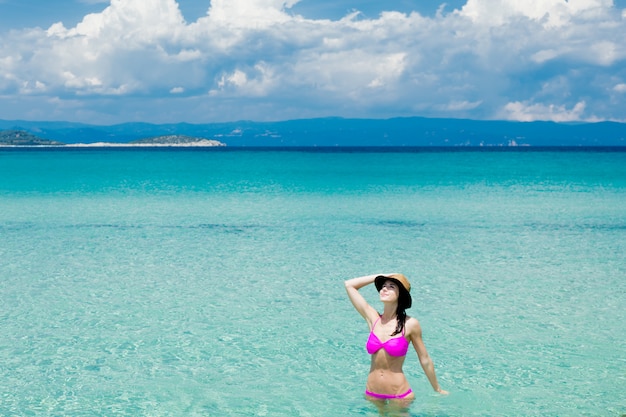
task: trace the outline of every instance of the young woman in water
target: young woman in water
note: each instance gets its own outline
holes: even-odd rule
[[[370,331],[365,350],[371,355],[371,366],[367,380],[365,393],[367,398],[373,400],[399,400],[410,401],[415,397],[403,372],[402,367],[410,344],[412,344],[418,356],[422,368],[434,390],[442,394],[448,394],[439,386],[432,361],[423,342],[420,324],[417,319],[407,316],[405,310],[411,307],[410,283],[404,275],[397,273],[362,276],[345,281],[345,288],[354,307],[367,321]],[[384,306],[383,314],[379,314],[375,308],[368,304],[359,292],[360,288],[374,283]]]

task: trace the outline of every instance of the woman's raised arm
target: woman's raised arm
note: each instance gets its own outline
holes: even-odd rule
[[[359,313],[363,317],[367,320],[370,326],[378,316],[378,312],[370,305],[367,302],[358,290],[365,286],[373,283],[376,277],[383,274],[375,274],[373,275],[369,275],[353,278],[345,281],[344,284],[349,298],[355,308]]]

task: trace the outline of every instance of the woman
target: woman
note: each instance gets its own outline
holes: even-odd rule
[[[418,320],[407,316],[405,310],[411,307],[410,283],[404,275],[397,273],[382,275],[378,274],[359,277],[345,281],[346,292],[355,308],[366,320],[370,329],[370,334],[365,348],[371,355],[371,367],[367,380],[365,393],[368,399],[377,400],[412,400],[414,395],[404,374],[402,368],[409,346],[409,341],[413,345],[423,370],[434,390],[442,394],[448,394],[439,386],[433,365],[422,339],[422,332]],[[384,306],[383,314],[379,314],[372,306],[367,303],[358,290],[363,287],[374,282]]]

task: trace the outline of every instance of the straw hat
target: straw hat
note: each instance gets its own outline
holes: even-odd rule
[[[397,273],[386,275],[380,275],[375,278],[375,287],[379,293],[383,285],[386,280],[391,280],[395,282],[399,286],[400,290],[400,296],[404,295],[408,302],[406,308],[410,308],[412,304],[412,299],[410,293],[411,285],[407,278],[403,274]]]

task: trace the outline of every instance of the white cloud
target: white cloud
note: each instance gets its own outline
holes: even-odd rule
[[[176,34],[185,22],[175,0],[157,0],[149,2],[142,0],[111,0],[110,5],[100,13],[93,13],[86,16],[74,29],[65,29],[63,25],[58,23],[52,26],[48,32],[48,36],[55,36],[62,38],[77,36],[83,36],[87,38],[106,38],[110,41],[140,42],[144,43],[157,42]]]
[[[512,102],[505,105],[504,110],[506,114],[506,119],[511,120],[528,122],[540,120],[546,121],[563,122],[581,121],[586,105],[584,101],[579,102],[570,110],[561,105],[524,103],[520,102]]]
[[[69,71],[67,71],[62,74],[65,79],[65,86],[72,88],[94,87],[98,87],[102,86],[102,82],[96,77],[86,77],[84,78],[78,77]]]
[[[506,0],[468,0],[465,6],[461,9],[460,15],[468,17],[477,23],[489,26],[501,26],[521,18],[527,18],[538,22],[547,27],[561,27],[569,23],[574,19],[580,17],[588,18],[603,17],[607,10],[611,8],[613,4],[612,0]]]
[[[232,74],[228,75],[224,75],[218,84],[218,86],[222,88],[228,84],[236,86],[244,86],[248,81],[247,76],[243,71],[239,70],[235,70]]]
[[[462,110],[464,111],[468,110],[472,110],[476,108],[481,105],[481,101],[472,102],[464,101],[453,101],[442,107],[444,108],[443,109],[450,111],[458,111]]]
[[[372,68],[375,73],[375,78],[367,85],[370,87],[376,88],[385,86],[388,82],[393,82],[401,76],[406,66],[405,57],[406,59],[406,54],[402,53],[395,53],[384,57],[372,65]]]
[[[206,20],[219,24],[236,28],[261,29],[277,24],[284,23],[292,19],[284,10],[293,6],[298,0],[212,0],[210,8]]]
[[[181,63],[192,62],[202,60],[204,55],[203,52],[197,49],[182,49],[179,51],[169,51],[165,48],[161,47],[157,47],[161,59],[165,60],[171,63]]]
[[[446,14],[442,8],[433,18],[390,11],[369,19],[356,12],[336,21],[307,19],[289,11],[298,0],[206,0],[208,13],[193,23],[186,23],[175,0],[112,0],[102,12],[88,15],[73,28],[57,22],[47,30],[35,29],[16,31],[0,37],[0,95],[27,103],[45,103],[72,102],[70,117],[76,114],[74,104],[80,97],[91,96],[87,105],[95,109],[80,113],[91,118],[114,96],[120,120],[97,120],[101,122],[123,121],[127,117],[184,117],[188,120],[273,119],[332,115],[358,117],[409,115],[484,118],[506,117],[516,120],[587,120],[590,114],[601,114],[608,119],[626,119],[626,99],[623,84],[616,84],[626,71],[626,21],[610,0],[468,0],[462,9]]]
[[[262,62],[249,69],[249,73],[239,69],[234,70],[231,74],[222,74],[217,83],[217,88],[209,91],[209,95],[214,97],[218,96],[227,97],[239,96],[254,97],[262,97],[273,87],[276,82],[273,68]]]
[[[626,93],[626,83],[621,83],[614,86],[613,90],[619,93]]]
[[[542,49],[535,53],[531,54],[530,59],[531,57],[531,60],[539,64],[541,64],[547,61],[549,61],[558,57],[559,56],[559,52],[557,50],[553,49]]]
[[[609,66],[613,64],[616,61],[624,58],[624,54],[621,46],[611,41],[600,41],[594,43],[591,48],[591,52],[593,53],[594,57],[593,61],[600,65]]]

